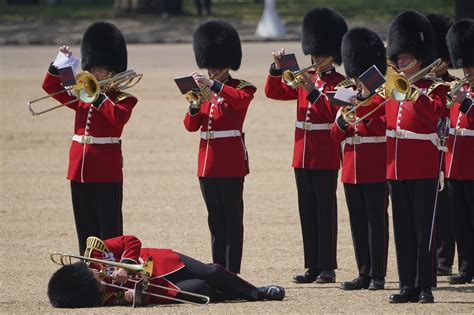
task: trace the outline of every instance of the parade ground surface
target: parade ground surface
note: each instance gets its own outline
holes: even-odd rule
[[[276,284],[284,286],[287,294],[283,302],[231,302],[205,306],[183,305],[154,306],[133,310],[137,313],[211,313],[216,314],[251,313],[470,313],[474,313],[474,285],[451,286],[444,277],[438,277],[438,288],[434,289],[435,304],[411,304],[395,305],[387,303],[389,295],[399,291],[391,219],[390,224],[390,247],[386,290],[373,292],[365,290],[352,292],[339,289],[340,282],[358,276],[342,184],[338,189],[338,256],[337,283],[297,285],[291,281],[293,275],[304,271],[302,243],[293,170],[291,166],[296,101],[279,102],[267,99],[263,93],[272,51],[284,47],[290,52],[296,52],[301,66],[309,65],[309,59],[301,55],[300,43],[244,43],[242,69],[232,76],[255,83],[258,90],[248,112],[244,128],[250,157],[251,174],[246,177],[244,194],[245,208],[244,220],[245,232],[242,277],[258,286]],[[73,132],[74,112],[64,108],[34,118],[26,108],[27,101],[44,95],[41,84],[49,64],[57,54],[58,46],[26,47],[1,47],[0,54],[1,127],[0,142],[1,155],[0,226],[1,251],[0,258],[0,313],[59,313],[49,305],[46,293],[48,279],[57,268],[48,258],[51,251],[77,253],[77,243],[68,182],[65,178],[68,162],[68,151]],[[129,68],[144,74],[143,80],[129,92],[137,96],[139,101],[123,134],[124,174],[124,232],[140,237],[144,247],[170,248],[206,262],[211,262],[210,238],[207,222],[207,213],[199,188],[196,172],[199,135],[185,131],[182,121],[188,106],[172,80],[196,70],[191,44],[171,44],[167,45],[129,45]],[[71,310],[70,313],[131,313],[130,307]],[[43,106],[55,105],[49,99]],[[74,54],[79,52],[79,47],[72,47]]]

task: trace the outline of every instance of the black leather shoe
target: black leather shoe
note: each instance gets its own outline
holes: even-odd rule
[[[316,283],[321,283],[319,284],[326,283],[334,283],[336,279],[336,276],[334,270],[324,270],[317,276],[316,281]]]
[[[367,289],[369,286],[370,279],[366,276],[358,276],[358,277],[354,279],[351,281],[345,281],[341,283],[340,288],[344,290],[356,290]]]
[[[270,286],[261,287],[257,288],[258,294],[258,299],[261,300],[282,300],[285,296],[285,290],[283,287],[274,285],[270,285]]]
[[[394,294],[389,297],[389,303],[401,303],[418,302],[419,298],[419,296],[418,292],[414,289],[402,289],[399,294]]]
[[[448,278],[448,283],[451,284],[460,284],[471,283],[473,278],[474,277],[466,272],[462,271],[457,274],[449,277]]]
[[[372,278],[369,285],[368,289],[371,290],[383,290],[384,288],[385,282],[384,278]]]
[[[452,268],[450,266],[438,265],[437,268],[437,276],[448,276],[452,275]]]
[[[300,275],[296,275],[293,277],[293,281],[296,283],[311,283],[315,281],[318,276],[320,272],[319,270],[315,269],[308,269],[304,274]]]
[[[419,295],[419,302],[422,303],[434,303],[434,297],[432,293],[431,288],[425,288],[423,289],[422,289]]]

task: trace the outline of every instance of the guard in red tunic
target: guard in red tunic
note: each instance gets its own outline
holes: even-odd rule
[[[450,115],[451,127],[449,132],[448,147],[445,162],[445,172],[448,179],[448,187],[450,198],[455,237],[458,249],[459,273],[448,278],[449,284],[459,284],[470,283],[474,275],[474,168],[472,164],[474,153],[474,110],[473,106],[474,92],[474,20],[468,19],[459,21],[450,28],[446,37],[452,63],[455,68],[463,68],[464,74],[468,81],[453,97],[455,102],[450,109]]]
[[[193,132],[200,130],[200,139],[198,159],[198,175],[201,191],[208,210],[208,221],[212,239],[212,250],[213,262],[220,264],[234,273],[240,273],[243,244],[243,214],[244,206],[243,199],[244,177],[249,173],[248,164],[248,157],[242,130],[247,111],[256,90],[254,86],[246,81],[232,78],[229,73],[229,69],[238,70],[241,64],[242,52],[239,36],[235,28],[225,21],[217,20],[210,20],[200,25],[193,34],[193,46],[197,64],[200,69],[206,68],[210,78],[196,72],[192,74],[197,84],[208,94],[208,99],[191,105],[184,119],[184,125],[187,130]]]
[[[436,240],[437,250],[437,276],[448,276],[451,274],[455,251],[455,245],[454,234],[452,224],[448,190],[445,184],[443,190],[438,192],[437,208],[436,215],[436,230],[437,236]],[[435,40],[435,58],[441,58],[443,61],[439,67],[433,71],[435,76],[445,82],[451,82],[457,78],[449,74],[448,69],[450,66],[450,57],[446,42],[446,35],[449,29],[454,23],[453,18],[447,15],[435,14],[431,14],[427,16],[433,28]]]
[[[331,134],[337,142],[345,141],[342,169],[342,177],[351,226],[352,236],[359,275],[351,281],[341,282],[341,288],[345,290],[357,290],[362,289],[379,290],[384,288],[387,262],[388,236],[388,220],[387,205],[388,193],[386,185],[386,126],[384,117],[379,117],[350,124],[345,120],[345,115],[339,115],[331,130]],[[371,96],[369,90],[359,81],[359,76],[375,64],[384,76],[386,68],[386,53],[384,45],[379,36],[372,30],[360,27],[352,29],[342,38],[342,59],[347,76],[356,80],[358,87],[358,99],[371,97],[370,103],[379,104],[385,100],[378,96]]]
[[[277,300],[282,300],[286,294],[284,288],[274,285],[262,287],[256,287],[217,264],[205,264],[192,258],[169,249],[149,248],[142,248],[140,240],[133,236],[122,236],[102,241],[94,237],[89,238],[94,240],[94,246],[87,249],[85,256],[108,261],[130,264],[143,264],[150,256],[153,261],[153,269],[148,283],[172,289],[170,290],[148,286],[147,291],[167,297],[190,301],[191,296],[175,291],[180,290],[208,296],[214,301],[242,299],[250,301]],[[125,291],[121,289],[99,284],[96,278],[84,263],[78,263],[64,266],[54,273],[48,284],[48,297],[53,306],[59,308],[72,308],[131,304],[133,295],[131,290]],[[106,270],[110,278],[126,287],[133,287],[127,271],[122,268],[107,268]],[[142,305],[169,303],[173,301],[167,299],[145,294],[142,301]],[[96,263],[91,263],[90,267],[100,270],[101,266]]]
[[[100,94],[96,101],[92,103],[86,103],[80,100],[73,102],[67,106],[75,111],[74,135],[71,144],[69,156],[69,167],[67,179],[71,181],[71,190],[73,207],[80,252],[84,251],[86,238],[90,235],[96,235],[105,238],[123,235],[122,210],[122,191],[123,183],[121,142],[120,138],[124,127],[130,117],[137,100],[134,96],[114,90],[109,90]],[[105,79],[123,71],[127,70],[127,54],[126,43],[120,30],[112,24],[105,22],[97,22],[88,27],[83,37],[81,45],[82,65],[83,70],[89,71],[99,80]],[[48,94],[63,90],[57,68],[53,62],[43,82],[43,88]],[[63,104],[76,98],[65,92],[53,97]],[[60,50],[60,58],[74,59],[68,47],[64,46]]]
[[[345,77],[335,71],[334,64],[341,65],[341,39],[348,29],[345,20],[337,11],[329,8],[316,8],[309,11],[304,17],[302,29],[302,47],[305,55],[311,55],[311,63],[315,65],[315,71],[310,71],[307,77],[302,78],[302,84],[294,89],[282,81],[282,71],[280,67],[280,58],[285,53],[284,49],[273,53],[275,63],[271,65],[265,88],[266,97],[276,100],[297,100],[295,137],[293,163],[298,193],[298,202],[303,238],[305,267],[309,269],[304,274],[294,276],[295,283],[308,283],[312,282],[325,283],[335,282],[337,231],[337,203],[336,198],[337,176],[340,165],[340,146],[331,138],[330,129],[335,119],[338,108],[332,106],[325,93],[334,89]]]
[[[389,299],[390,303],[404,303],[411,302],[432,303],[434,299],[430,288],[436,285],[435,250],[434,241],[429,249],[431,225],[433,217],[440,158],[438,150],[439,143],[436,131],[439,119],[447,114],[445,105],[447,88],[431,79],[422,78],[411,85],[411,94],[406,101],[389,100],[383,110],[376,111],[378,115],[385,113],[387,128],[387,179],[392,202],[393,222],[401,293],[391,295]],[[396,16],[389,28],[387,54],[390,60],[408,77],[418,72],[421,68],[431,64],[434,58],[434,44],[433,31],[429,20],[417,11],[404,11]]]

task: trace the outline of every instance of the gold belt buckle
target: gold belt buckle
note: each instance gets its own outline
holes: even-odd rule
[[[401,130],[396,130],[396,137],[399,138],[403,139],[407,136],[406,135],[405,131]]]
[[[207,138],[209,139],[213,139],[216,137],[214,136],[214,132],[212,129],[211,131],[207,131]]]
[[[357,135],[355,136],[353,136],[352,139],[353,144],[360,144],[361,142],[361,137]]]
[[[459,127],[455,128],[455,135],[460,136],[462,135],[462,131],[464,131],[460,128]]]
[[[92,136],[90,136],[82,135],[82,143],[87,144],[91,144],[92,142]]]
[[[303,129],[306,130],[310,131],[311,129],[311,123],[307,122],[303,122]]]

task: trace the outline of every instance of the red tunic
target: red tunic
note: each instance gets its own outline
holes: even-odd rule
[[[74,130],[74,135],[85,135],[86,131],[90,136],[97,137],[114,137],[118,138],[121,136],[124,126],[130,118],[132,110],[138,100],[134,97],[120,92],[107,92],[105,101],[97,108],[90,104],[78,100],[66,106],[76,111]],[[69,166],[67,179],[79,182],[118,182],[123,181],[122,166],[122,153],[120,144],[82,144],[76,141],[72,141],[69,154]],[[48,72],[43,83],[43,89],[48,93],[52,93],[63,89],[59,77]],[[65,103],[76,98],[65,92],[53,97],[61,103]]]
[[[344,80],[344,76],[332,70],[320,76],[311,71],[311,76],[316,88],[322,93],[313,103],[307,99],[308,93],[301,87],[294,89],[289,86],[282,81],[282,75],[276,76],[268,75],[265,87],[265,92],[267,97],[275,100],[297,100],[296,116],[298,122],[309,122],[315,124],[328,124],[327,130],[310,130],[295,128],[295,135],[293,161],[292,166],[296,168],[337,170],[340,166],[340,145],[332,139],[330,133],[330,128],[334,121],[338,108],[331,105],[329,99],[324,93],[327,91],[332,91],[337,84]]]
[[[354,127],[350,124],[346,130],[341,129],[336,122],[334,123],[331,130],[331,134],[335,141],[341,142],[350,137],[353,144],[345,143],[343,157],[341,182],[351,184],[383,182],[386,180],[386,142],[361,143],[357,143],[357,139],[363,139],[367,137],[375,138],[374,141],[384,141],[386,128],[385,117],[378,117],[371,120],[362,121]],[[381,103],[383,99],[376,96],[374,99],[374,104]]]
[[[222,87],[218,93],[212,93],[212,99],[202,104],[199,112],[193,115],[188,111],[185,116],[184,121],[184,125],[187,130],[193,132],[200,130],[201,132],[214,131],[225,131],[234,130],[238,131],[242,134],[243,125],[249,105],[257,89],[246,81],[231,78],[222,85]],[[243,139],[241,136],[205,139],[200,139],[198,158],[198,166],[197,177],[242,177],[249,173],[248,166],[247,153]]]
[[[453,107],[451,107],[450,111],[451,131],[447,143],[448,151],[445,156],[445,173],[447,178],[461,180],[474,180],[474,169],[472,162],[474,158],[474,136],[462,135],[462,127],[474,134],[474,109],[472,105],[465,113],[460,111],[460,103],[455,103]],[[474,91],[472,88],[469,92],[470,97],[474,99]],[[469,87],[465,86],[466,91]],[[460,130],[457,133],[456,130]]]
[[[184,267],[184,264],[176,253],[170,249],[146,248],[141,248],[141,243],[139,239],[133,236],[122,236],[105,240],[103,240],[110,252],[104,253],[97,251],[92,251],[92,257],[111,261],[132,263],[137,264],[143,263],[148,257],[152,257],[153,261],[153,271],[150,279],[150,283],[155,284],[174,289],[179,289],[178,287],[163,277],[176,271]],[[104,305],[110,305],[117,304],[116,294],[124,291],[122,290],[107,287],[106,293],[110,293],[104,297]],[[175,297],[178,292],[170,290],[167,291],[149,286],[148,291],[171,297]],[[163,299],[148,295],[144,296],[144,304],[153,304],[170,302],[169,300]],[[127,287],[133,287],[131,283],[127,283]]]
[[[422,79],[414,83],[422,92],[414,104],[412,101],[404,101],[400,102],[390,99],[386,105],[368,117],[370,119],[385,114],[387,126],[387,132],[399,130],[405,130],[416,133],[428,135],[436,133],[438,120],[448,114],[445,106],[447,89],[444,85],[438,87],[427,95],[428,89],[434,82],[430,80]],[[428,140],[399,138],[387,137],[387,179],[392,180],[401,180],[435,178],[438,177],[439,165],[439,152],[435,144]],[[357,115],[361,116],[371,110],[370,106],[364,107],[357,111]]]

